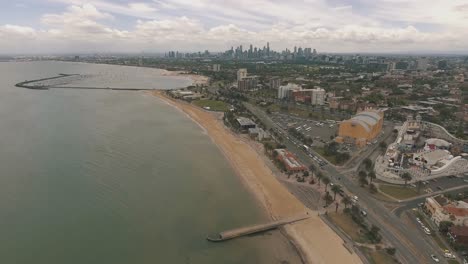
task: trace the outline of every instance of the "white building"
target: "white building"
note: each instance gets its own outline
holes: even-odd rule
[[[288,84],[284,86],[280,86],[278,89],[278,99],[281,99],[286,98],[289,96],[290,92],[296,90],[300,90],[301,88],[299,85],[291,83],[288,83]]]
[[[241,81],[243,78],[247,77],[247,69],[243,68],[241,70],[240,68],[237,72],[237,81]]]
[[[324,105],[325,99],[325,95],[326,93],[324,89],[319,87],[315,87],[317,88],[312,89],[311,103],[313,105]]]
[[[219,72],[221,69],[221,65],[219,64],[214,64],[213,67],[213,71],[215,72]]]

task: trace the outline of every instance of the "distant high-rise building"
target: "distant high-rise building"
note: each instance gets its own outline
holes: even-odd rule
[[[314,56],[318,55],[317,54],[317,52],[315,48],[314,47],[312,54]]]
[[[280,86],[278,89],[278,99],[281,99],[288,98],[292,92],[292,91],[296,91],[301,89],[301,86],[292,83],[288,83],[288,84],[284,86]]]
[[[252,90],[256,88],[258,83],[257,78],[256,76],[247,76],[237,81],[238,85],[238,89],[241,90]]]
[[[278,77],[274,77],[269,80],[269,87],[272,89],[276,90],[280,87],[281,83],[281,79]]]
[[[325,90],[319,87],[317,87],[313,89],[312,88],[311,104],[314,105],[324,105],[325,97]]]
[[[396,62],[389,62],[387,67],[387,71],[392,72],[390,71],[394,71],[396,68]]]
[[[219,64],[214,64],[213,67],[213,71],[215,72],[219,72],[221,69],[221,65]]]
[[[246,77],[247,77],[247,69],[243,68],[241,70],[240,68],[237,72],[237,81],[239,81]]]

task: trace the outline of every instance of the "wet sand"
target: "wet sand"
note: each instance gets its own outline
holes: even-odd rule
[[[244,183],[266,210],[272,219],[281,219],[308,213],[312,217],[306,220],[285,226],[286,235],[298,249],[306,263],[363,263],[356,254],[351,254],[343,245],[343,240],[319,218],[317,212],[309,210],[278,181],[271,170],[255,150],[227,129],[217,115],[203,110],[188,103],[167,97],[162,91],[154,91],[153,94],[166,102],[182,111],[203,128],[221,151]]]
[[[191,74],[189,74],[183,71],[173,71],[163,70],[162,76],[181,76],[190,78],[192,81],[193,82],[192,85],[207,85],[209,82],[209,77],[201,75]]]

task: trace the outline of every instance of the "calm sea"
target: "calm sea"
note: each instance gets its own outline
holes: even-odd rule
[[[105,87],[173,88],[187,86],[191,82],[185,78],[164,77],[159,70],[132,67],[54,62],[0,62],[0,263],[11,264],[95,264],[198,263],[295,263],[300,262],[291,247],[277,231],[262,235],[213,244],[206,241],[205,236],[216,231],[266,221],[267,217],[257,204],[253,197],[244,187],[220,152],[203,131],[177,110],[144,92],[135,92],[96,90],[59,90],[40,91],[13,87],[16,82],[52,76],[61,73],[81,73],[89,76],[76,82],[81,85]]]

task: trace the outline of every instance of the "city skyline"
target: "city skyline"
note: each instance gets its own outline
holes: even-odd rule
[[[58,0],[40,1],[26,0],[3,4],[0,19],[0,53],[5,54],[118,52],[136,53],[143,52],[164,52],[168,50],[176,50],[190,52],[205,50],[223,53],[228,47],[250,44],[261,47],[267,42],[277,51],[295,46],[312,47],[324,52],[337,53],[425,53],[468,54],[468,36],[459,33],[468,31],[468,2],[460,0],[447,2],[441,1],[426,2],[419,0],[409,1],[393,0],[373,1],[363,0],[343,1],[339,0],[329,1],[316,0],[283,2],[262,0],[248,1],[218,1],[198,0],[108,1]]]

